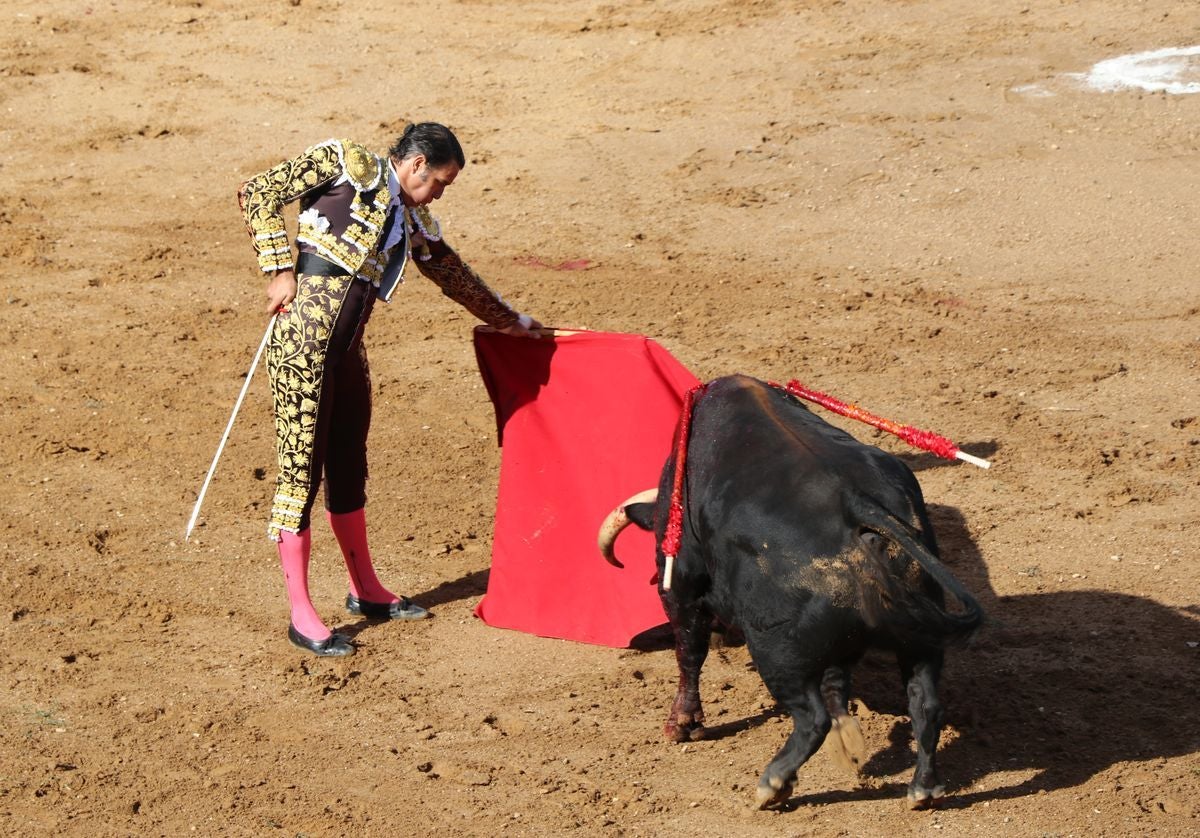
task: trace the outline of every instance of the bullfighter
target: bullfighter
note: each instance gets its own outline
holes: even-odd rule
[[[376,300],[390,301],[410,260],[449,297],[496,330],[515,336],[537,337],[540,323],[507,305],[442,238],[441,229],[427,208],[455,181],[466,162],[459,140],[445,125],[429,122],[407,126],[385,157],[351,141],[332,138],[245,181],[237,196],[262,271],[267,277],[267,313],[277,316],[267,346],[267,366],[273,395],[278,474],[267,534],[277,543],[291,614],[288,636],[293,644],[321,656],[347,656],[355,650],[348,637],[329,629],[314,610],[307,587],[311,545],[310,515],[319,485],[324,482],[324,507],[350,573],[346,609],[359,616],[414,621],[430,613],[406,597],[394,595],[377,577],[368,547],[365,515],[367,467],[366,444],[371,415],[371,387],[363,332]],[[297,259],[288,240],[282,208],[299,200]]]

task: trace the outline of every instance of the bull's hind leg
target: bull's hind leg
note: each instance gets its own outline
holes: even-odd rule
[[[820,670],[813,671],[811,663],[803,659],[792,644],[780,643],[779,637],[764,639],[748,632],[747,637],[752,656],[769,691],[778,702],[792,716],[793,730],[787,740],[760,776],[756,790],[756,801],[759,808],[783,802],[790,796],[798,769],[815,753],[830,731],[831,721],[821,694]]]
[[[936,767],[936,752],[943,721],[943,710],[936,690],[942,664],[942,652],[932,651],[923,656],[908,658],[901,656],[900,665],[907,692],[909,709],[917,751],[917,762],[913,777],[908,788],[908,804],[914,809],[927,808],[944,795],[944,787],[939,780]]]
[[[848,702],[850,679],[849,668],[835,664],[826,670],[821,683],[821,693],[824,705],[831,718],[831,730],[827,737],[829,754],[835,763],[857,776],[860,772],[865,756],[865,742],[858,720],[848,714]]]
[[[696,601],[681,603],[672,595],[664,595],[663,599],[675,634],[675,650],[680,672],[679,686],[663,731],[670,740],[677,742],[702,739],[705,735],[704,720],[699,687],[700,672],[708,654],[712,614]]]

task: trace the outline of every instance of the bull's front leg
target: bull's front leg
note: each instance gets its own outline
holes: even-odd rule
[[[917,763],[907,796],[911,809],[923,809],[932,805],[946,793],[937,775],[936,752],[943,721],[943,709],[937,694],[937,683],[941,668],[941,652],[932,652],[929,656],[910,662],[901,659],[902,676],[905,680],[909,709],[917,751]]]
[[[663,599],[675,636],[675,650],[680,672],[678,689],[663,730],[668,739],[677,742],[696,741],[705,736],[704,715],[701,704],[699,684],[700,671],[708,655],[712,614],[698,602],[681,603],[673,592],[663,592]]]

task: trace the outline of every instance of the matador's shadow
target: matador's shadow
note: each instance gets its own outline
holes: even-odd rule
[[[426,592],[422,593],[414,598],[424,606],[431,610],[450,602],[467,599],[483,595],[486,590],[489,573],[486,569],[465,574],[456,579],[443,582]]]
[[[443,582],[427,591],[412,594],[414,601],[431,611],[436,619],[438,608],[450,602],[467,599],[482,595],[486,589],[488,573],[485,569],[465,574],[456,579]],[[367,618],[352,618],[352,621],[340,625],[334,630],[353,639],[365,630],[386,621]]]

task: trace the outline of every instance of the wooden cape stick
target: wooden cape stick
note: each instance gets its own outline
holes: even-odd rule
[[[255,354],[238,397],[203,484],[186,529],[185,542],[189,539],[199,514],[200,508],[233,425],[241,406],[260,358],[270,337],[273,327],[278,315],[274,313],[269,320],[261,342]]]
[[[588,330],[574,330],[543,326],[532,331],[543,337],[565,337],[583,333]],[[484,331],[495,332],[501,331],[490,326],[478,326],[477,328]]]

